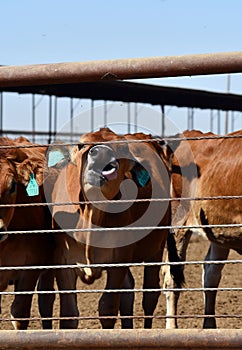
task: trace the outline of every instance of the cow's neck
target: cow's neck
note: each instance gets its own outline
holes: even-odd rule
[[[102,203],[102,210],[100,209],[100,205],[96,204],[86,204],[84,210],[84,221],[83,225],[85,229],[86,228],[98,227],[102,226],[105,209]]]

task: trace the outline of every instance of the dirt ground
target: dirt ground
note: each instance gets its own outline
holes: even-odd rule
[[[235,315],[242,314],[242,304],[239,302],[240,292],[233,291],[229,292],[222,291],[218,292],[216,310],[217,314],[229,315],[233,314]],[[180,298],[178,311],[179,315],[196,315],[203,314],[203,296],[201,292],[183,292]],[[91,293],[80,293],[78,296],[78,303],[81,316],[98,316],[98,300],[101,294]],[[224,267],[222,280],[220,286],[227,287],[241,287],[241,278],[239,278],[239,265],[229,264]],[[204,258],[208,248],[208,242],[200,238],[194,238],[189,246],[188,253],[188,260],[199,260]],[[202,266],[198,265],[192,265],[185,268],[186,287],[201,287]],[[218,328],[242,328],[242,319],[234,318],[222,318],[217,320],[217,324]],[[202,328],[202,319],[194,318],[185,318],[178,321],[179,328]],[[10,318],[10,307],[13,296],[3,296],[2,301],[2,318]],[[82,283],[78,282],[78,289],[104,289],[105,277],[104,275],[101,280],[97,281],[91,286],[86,286]],[[101,328],[99,320],[81,320],[79,323],[79,328]],[[136,283],[136,288],[142,288],[143,271],[142,268],[132,268]],[[142,293],[137,293],[135,297],[135,315],[143,315],[141,300]],[[165,295],[161,294],[155,315],[165,315]],[[155,319],[153,322],[153,328],[165,328],[165,323],[164,319]],[[32,311],[32,317],[39,317],[38,309],[36,299],[34,295]],[[37,329],[41,328],[41,321],[31,321],[28,329]],[[10,321],[1,321],[1,329],[13,329]],[[59,306],[58,297],[56,297],[55,305],[54,316],[58,316],[59,310]],[[134,320],[134,328],[142,328],[143,320]],[[241,257],[236,253],[231,250],[229,259],[240,259]],[[54,320],[54,328],[58,328],[58,322]],[[116,328],[120,328],[120,321],[117,321]],[[11,285],[8,290],[12,290]]]

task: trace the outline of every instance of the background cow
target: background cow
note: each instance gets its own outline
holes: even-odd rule
[[[61,263],[74,264],[78,263],[90,265],[83,269],[56,271],[57,282],[59,290],[71,290],[76,288],[76,280],[78,273],[84,283],[91,283],[102,276],[103,267],[93,268],[91,264],[126,263],[148,261],[161,261],[164,247],[168,236],[168,229],[152,229],[148,227],[165,226],[170,224],[170,203],[157,201],[150,202],[149,199],[168,198],[170,194],[170,184],[168,164],[161,146],[154,142],[126,142],[142,138],[151,140],[150,136],[141,135],[121,137],[116,134],[109,129],[105,128],[97,132],[83,135],[78,146],[73,149],[70,162],[60,173],[54,187],[53,194],[53,202],[73,202],[73,205],[56,206],[53,210],[54,228],[68,229],[73,228],[81,230],[68,235],[64,233],[56,235],[56,259],[62,259]],[[114,328],[119,308],[124,310],[120,304],[120,293],[115,292],[102,294],[99,303],[99,314],[103,328]],[[105,268],[107,273],[106,289],[121,289],[125,284],[125,279],[129,272],[128,267]],[[60,294],[61,306],[61,316],[78,316],[78,311],[74,294]],[[145,267],[144,276],[144,289],[159,289],[159,266]],[[152,315],[159,296],[159,292],[150,293],[146,291],[143,298],[143,304],[145,315]],[[77,322],[61,320],[61,328],[77,327]],[[182,284],[182,275],[178,274],[177,284]],[[145,327],[151,327],[151,320],[145,320]],[[135,202],[135,198],[148,200],[143,202]],[[101,231],[92,231],[95,229],[106,228]],[[122,202],[123,198],[132,202]],[[114,316],[108,319],[104,316]]]
[[[46,265],[50,264],[53,241],[52,237],[46,234],[12,234],[6,235],[4,231],[21,230],[19,231],[51,229],[51,215],[47,207],[37,205],[28,207],[0,207],[0,214],[1,237],[0,248],[0,267],[13,266],[13,270],[0,270],[0,290],[2,291],[6,289],[10,280],[13,280],[15,292],[34,291],[38,279],[42,271],[33,269],[29,270],[14,270],[14,266]],[[18,204],[41,203],[45,201],[43,186],[46,147],[22,148],[22,146],[29,146],[33,145],[26,139],[21,137],[15,140],[4,138],[0,139],[0,146],[8,146],[12,148],[0,148],[0,203],[5,205],[17,203]],[[26,318],[30,317],[30,313],[32,294],[15,295],[11,310],[12,318]],[[42,315],[47,317],[52,315],[53,297],[43,295],[40,299],[40,311]],[[28,320],[20,320],[13,321],[14,329],[26,329],[29,322]],[[52,287],[53,282],[48,278],[45,282],[45,288],[49,291]],[[51,328],[51,322],[43,322],[45,328]]]
[[[235,137],[242,135],[242,131],[238,131],[228,135],[234,138],[195,140],[181,141],[179,146],[176,151],[173,161],[173,172],[172,176],[173,194],[174,197],[196,197],[200,198],[222,196],[241,196],[242,190],[241,184],[242,168],[242,139]],[[241,224],[242,220],[242,199],[224,199],[222,200],[201,200],[190,202],[176,202],[173,209],[174,223],[188,225],[208,225]],[[222,260],[227,259],[230,249],[234,249],[240,254],[242,254],[242,231],[241,227],[224,228],[214,228],[199,229],[200,233],[205,234],[211,243],[205,260]],[[204,264],[203,285],[206,288],[214,288],[218,287],[220,281],[223,264]],[[183,229],[176,232],[177,249],[181,260],[185,260],[187,247],[193,230],[187,230]],[[215,311],[216,291],[205,291],[205,315],[214,315]],[[179,292],[175,293],[167,293],[167,315],[176,315]],[[187,131],[181,136],[186,138],[216,136],[211,133],[207,134],[197,131]],[[216,323],[215,318],[205,317],[204,322],[204,328],[216,328]],[[166,270],[165,281],[165,287],[174,287],[173,281],[168,272]],[[167,328],[175,328],[177,325],[174,319],[168,319],[167,324]]]

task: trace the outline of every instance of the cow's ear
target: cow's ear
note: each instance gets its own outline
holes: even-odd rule
[[[173,157],[176,150],[180,143],[180,141],[174,140],[176,141],[170,140],[166,140],[160,139],[162,140],[158,140],[157,142],[160,148],[160,155],[164,160],[169,170],[171,170]]]
[[[68,146],[63,143],[63,144],[57,143],[59,144],[54,144],[52,145],[47,149],[46,156],[48,168],[56,168],[60,169],[65,167],[70,161],[70,147]]]
[[[29,157],[22,162],[17,164],[16,167],[17,174],[18,178],[18,181],[25,185],[27,187],[29,183],[32,190],[32,191],[33,192],[29,191],[35,194],[27,194],[31,196],[39,194],[38,193],[38,186],[42,184],[43,183],[44,163],[44,158],[42,159],[33,157]],[[35,190],[37,190],[37,194],[36,192]]]
[[[79,152],[81,150],[85,147],[85,144],[80,142],[79,142],[77,146]]]
[[[88,148],[86,148],[86,144],[84,143],[79,142],[76,146],[72,147],[70,154],[70,158],[71,162],[75,165],[77,165],[78,161],[76,160],[82,158],[84,153]],[[83,151],[81,157],[79,151]]]
[[[7,154],[7,158],[10,162],[11,161],[15,163],[20,163],[27,159],[28,157],[26,153],[25,154],[24,149],[19,148],[15,148],[13,153],[12,151],[8,156]]]

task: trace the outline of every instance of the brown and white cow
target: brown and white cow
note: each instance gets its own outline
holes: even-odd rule
[[[51,228],[51,215],[48,208],[44,206],[19,207],[15,208],[6,206],[9,204],[18,204],[41,203],[45,201],[43,185],[45,162],[45,155],[46,149],[41,147],[27,148],[19,148],[19,146],[28,146],[33,145],[26,139],[22,137],[15,140],[7,138],[0,138],[0,145],[12,148],[0,148],[0,205],[7,205],[0,208],[0,227],[1,231],[0,252],[0,267],[13,267],[13,270],[0,270],[0,291],[4,291],[7,287],[10,280],[14,282],[16,292],[30,291],[34,291],[36,285],[42,270],[14,270],[14,266],[49,265],[51,260],[51,254],[53,250],[53,238],[46,234],[5,234],[6,230],[11,231],[42,230]],[[11,310],[11,314],[13,318],[28,318],[30,313],[32,294],[15,295]],[[53,297],[49,296],[48,297],[42,296],[40,299],[40,313],[44,316],[51,316],[52,312]],[[15,329],[26,329],[29,323],[26,319],[13,322]],[[53,281],[45,280],[45,287],[48,291],[52,287]],[[42,324],[47,328],[51,327],[50,321]]]
[[[59,205],[53,208],[54,228],[77,229],[75,232],[61,233],[56,236],[56,250],[58,259],[62,256],[61,264],[87,264],[86,268],[82,269],[56,270],[58,289],[63,290],[76,289],[76,280],[78,273],[84,283],[90,283],[101,277],[103,269],[107,271],[106,290],[122,289],[125,284],[125,279],[129,272],[128,267],[93,267],[92,264],[127,263],[149,261],[161,261],[164,247],[168,236],[168,230],[161,227],[170,224],[170,201],[149,201],[150,199],[169,198],[170,194],[170,180],[167,160],[161,146],[156,142],[145,142],[133,143],[129,141],[146,138],[150,141],[151,137],[144,134],[119,136],[106,127],[96,132],[84,134],[81,138],[79,145],[73,149],[71,161],[60,173],[54,187],[53,194],[53,202],[74,202],[73,205]],[[119,308],[126,312],[120,304],[120,292],[109,292],[102,295],[99,302],[99,314],[103,328],[114,328]],[[61,307],[61,316],[78,316],[78,311],[75,294],[62,294],[60,295]],[[144,278],[144,288],[159,288],[159,266],[145,267]],[[160,292],[144,293],[143,303],[145,315],[152,315]],[[61,328],[77,327],[77,321],[68,322],[64,320],[61,324]],[[145,327],[151,327],[151,320],[145,320]],[[143,202],[136,202],[135,199],[148,199]],[[182,276],[179,275],[178,285],[182,282]],[[114,316],[108,319],[104,316]]]
[[[174,197],[196,197],[200,198],[222,196],[241,196],[242,192],[241,178],[242,174],[242,138],[235,137],[242,135],[242,131],[238,131],[228,135],[236,138],[190,140],[181,142],[175,153],[173,161],[173,172],[172,176],[173,194]],[[221,199],[219,200],[200,200],[189,202],[183,202],[177,203],[173,209],[174,224],[185,225],[214,225],[241,224],[242,220],[242,199]],[[199,229],[211,242],[205,260],[226,260],[230,249],[234,249],[240,254],[242,254],[242,227],[236,227],[228,228],[224,227],[212,227]],[[206,288],[217,288],[220,281],[223,264],[204,264],[203,285]],[[194,230],[183,229],[176,232],[176,238],[178,253],[181,260],[185,260],[186,256],[186,251],[191,235]],[[205,315],[215,315],[216,291],[205,291]],[[178,292],[174,293],[167,293],[167,315],[175,315],[177,312],[177,304],[179,296]],[[212,133],[203,134],[202,132],[193,130],[184,132],[181,136],[187,138],[199,138],[213,136]],[[203,328],[216,328],[216,322],[214,317],[205,317]],[[170,287],[174,286],[173,281],[168,272],[165,273],[165,286]],[[177,324],[171,317],[167,322],[167,328],[176,328]]]

